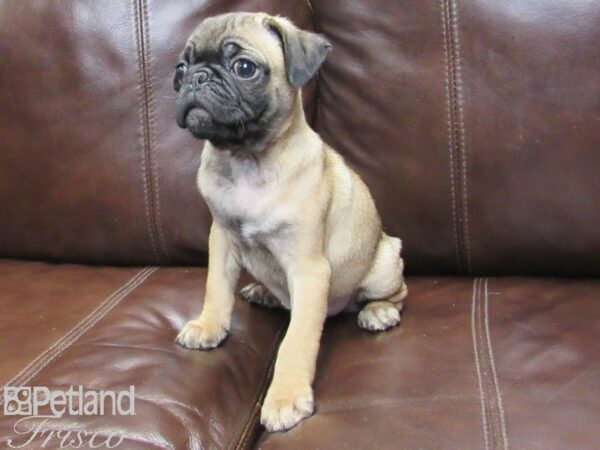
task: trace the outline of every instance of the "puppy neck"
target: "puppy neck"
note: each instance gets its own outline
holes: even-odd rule
[[[273,143],[272,147],[277,147],[299,136],[304,136],[308,134],[315,134],[314,132],[307,123],[303,106],[302,95],[300,90],[298,90],[295,95],[291,111],[288,118],[280,128],[276,134],[276,138]]]

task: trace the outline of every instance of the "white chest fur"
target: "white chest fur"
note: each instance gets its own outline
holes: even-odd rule
[[[198,175],[198,186],[208,205],[215,220],[227,229],[243,243],[252,247],[263,244],[267,239],[284,230],[286,225],[284,208],[279,200],[282,194],[277,181],[277,170],[266,170],[253,158],[239,158],[218,154],[216,150],[212,149],[203,155],[201,166]]]

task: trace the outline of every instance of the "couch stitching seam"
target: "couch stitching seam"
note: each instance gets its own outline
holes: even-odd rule
[[[127,283],[123,285],[123,289],[111,299],[106,301],[101,307],[96,309],[87,317],[88,321],[82,321],[73,330],[73,335],[69,334],[64,341],[57,346],[52,354],[49,352],[45,362],[31,374],[24,379],[21,383],[27,382],[35,376],[52,361],[58,357],[80,337],[94,326],[127,296],[147,279],[153,273],[159,268],[152,267],[143,270],[137,274]]]
[[[453,5],[452,27],[454,43],[455,61],[455,72],[456,102],[458,110],[457,119],[458,130],[457,139],[457,145],[461,159],[462,179],[462,228],[464,243],[465,260],[467,273],[471,273],[470,237],[468,215],[468,198],[467,175],[466,147],[465,138],[464,109],[462,71],[460,44],[458,26],[458,6],[456,0],[451,0]]]
[[[488,354],[485,339],[485,310],[482,304],[485,300],[482,298],[484,279],[479,279],[477,298],[477,316],[476,321],[478,345],[479,357],[481,364],[482,382],[484,393],[485,411],[488,427],[487,426],[488,440],[491,449],[496,449],[496,436],[494,432],[496,428],[496,420],[492,394],[490,390],[490,378]]]
[[[485,410],[488,421],[489,442],[492,449],[498,449],[498,439],[499,435],[498,430],[498,413],[495,394],[491,375],[489,355],[486,338],[485,317],[486,310],[485,307],[484,284],[484,279],[480,279],[478,291],[478,305],[477,323],[480,359],[482,362],[482,375],[484,390],[484,395],[486,407]]]
[[[155,108],[153,83],[151,74],[152,58],[150,48],[149,23],[149,17],[148,8],[146,0],[141,0],[141,15],[142,35],[143,39],[142,50],[144,54],[144,65],[146,85],[146,94],[145,98],[148,111],[147,115],[148,127],[147,125],[148,141],[148,155],[150,167],[150,177],[153,181],[154,191],[152,198],[154,203],[155,221],[155,226],[158,232],[158,242],[167,263],[170,263],[170,257],[164,234],[160,206],[159,174],[156,153],[156,134],[152,131],[155,127]]]
[[[282,323],[275,337],[273,346],[270,352],[270,356],[269,363],[266,369],[263,373],[253,404],[252,408],[250,409],[248,417],[244,426],[239,434],[239,438],[234,448],[235,450],[239,450],[245,448],[248,439],[250,435],[251,426],[256,423],[259,416],[262,403],[267,392],[268,386],[273,374],[278,349],[283,337],[283,331],[286,325]],[[233,442],[227,447],[232,448]]]
[[[99,305],[87,316],[73,328],[57,341],[50,347],[43,352],[20,371],[10,380],[4,385],[7,386],[18,381],[18,379],[24,376],[25,372],[29,371],[34,364],[37,364],[38,359],[48,352],[54,347],[61,343],[65,339],[73,332],[79,328],[83,322],[89,318],[89,316],[97,312],[116,295],[117,295],[126,287],[133,281],[133,279],[140,275],[141,272],[138,272],[127,282],[114,291]]]
[[[448,102],[450,126],[449,138],[451,174],[451,187],[453,194],[453,215],[457,246],[459,255],[457,259],[459,265],[458,269],[459,273],[471,273],[470,236],[468,224],[468,199],[466,146],[465,141],[463,95],[460,52],[460,46],[458,28],[458,14],[456,2],[452,0],[442,0],[442,8],[445,37],[445,62],[448,76],[449,96]]]
[[[152,175],[152,171],[150,159],[149,124],[149,113],[147,100],[148,98],[146,65],[144,49],[144,42],[142,20],[142,0],[133,0],[134,6],[134,17],[136,41],[139,70],[140,96],[141,120],[142,146],[142,167],[145,211],[149,236],[150,238],[152,249],[156,262],[160,262],[161,258],[158,250],[156,224],[154,220],[154,208]]]
[[[3,386],[18,386],[23,385],[28,382],[52,361],[58,357],[82,335],[96,324],[100,320],[104,317],[124,298],[141,284],[153,273],[159,269],[156,267],[149,267],[138,272],[133,276],[124,284],[110,294],[105,300],[61,338],[40,354]],[[0,405],[4,403],[4,397],[3,392],[0,392]]]
[[[485,331],[487,343],[487,347],[491,370],[494,390],[499,419],[499,429],[503,444],[502,449],[507,450],[508,448],[508,439],[506,430],[505,415],[503,406],[502,397],[496,369],[494,356],[491,341],[491,336],[489,324],[489,305],[488,284],[488,280],[486,278],[484,288],[484,303]]]
[[[472,303],[471,314],[471,323],[472,341],[474,352],[478,383],[479,391],[479,397],[480,401],[483,431],[486,450],[490,449],[489,445],[488,426],[486,416],[486,405],[484,387],[482,372],[482,365],[480,360],[477,330],[477,304],[477,300],[479,285],[479,280],[477,277],[473,283]]]
[[[471,323],[472,329],[472,336],[479,387],[483,429],[486,449],[503,450],[508,450],[508,440],[502,402],[502,397],[498,380],[491,341],[491,336],[489,324],[489,306],[488,279],[476,279],[473,288],[473,297]]]
[[[451,94],[453,90],[454,81],[450,66],[449,58],[451,57],[449,47],[446,0],[441,0],[442,24],[444,51],[444,62],[446,74],[445,79],[447,110],[448,143],[449,165],[450,177],[451,199],[455,249],[456,253],[457,270],[461,272],[461,256],[459,240],[458,223],[455,186],[453,140],[453,116]]]

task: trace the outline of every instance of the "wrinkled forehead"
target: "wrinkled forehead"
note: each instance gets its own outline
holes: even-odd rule
[[[269,29],[265,22],[268,16],[264,14],[240,13],[232,13],[208,18],[199,24],[188,40],[184,54],[195,59],[200,59],[221,53],[224,43],[234,42],[244,50],[252,52],[258,52],[266,61],[283,63],[283,54],[280,41],[275,33]]]

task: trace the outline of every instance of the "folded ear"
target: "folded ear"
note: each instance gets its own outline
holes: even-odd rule
[[[267,24],[279,37],[282,43],[284,54],[286,74],[288,81],[295,89],[299,88],[307,82],[317,71],[325,59],[331,48],[331,44],[323,37],[315,33],[309,32],[299,29],[286,19],[281,18],[269,17],[267,20]]]
[[[181,70],[179,69],[180,65],[178,64],[175,68],[175,74],[173,80],[173,87],[176,92],[179,92],[181,88],[181,84],[182,78]]]

